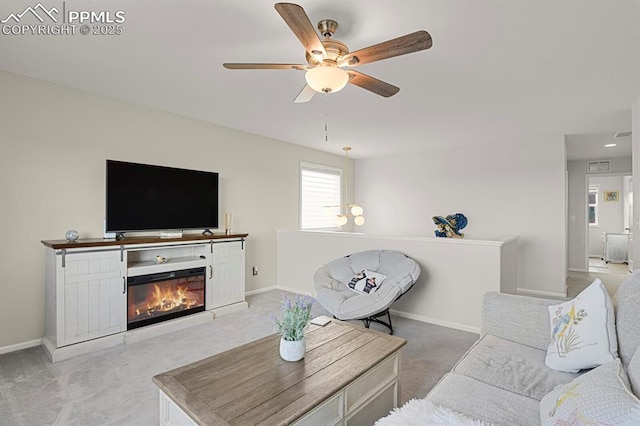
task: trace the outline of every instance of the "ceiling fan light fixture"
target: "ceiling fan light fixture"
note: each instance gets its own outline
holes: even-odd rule
[[[344,69],[332,66],[323,65],[308,70],[305,75],[306,82],[311,88],[317,92],[324,93],[334,93],[343,89],[349,81],[349,74]]]
[[[325,39],[320,39],[307,14],[301,6],[293,3],[275,3],[275,9],[304,47],[306,64],[258,63],[223,63],[224,68],[238,70],[281,69],[307,70],[305,78],[307,83],[295,99],[294,103],[302,103],[310,101],[316,92],[323,93],[337,92],[349,83],[386,98],[395,95],[400,89],[393,85],[354,70],[345,71],[340,67],[352,67],[412,53],[431,48],[433,43],[430,35],[426,30],[421,30],[379,43],[351,52],[346,44],[332,37],[338,28],[338,22],[331,19],[324,19],[318,22],[318,29]]]

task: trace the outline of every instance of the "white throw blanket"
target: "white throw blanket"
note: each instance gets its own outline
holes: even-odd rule
[[[430,425],[453,426],[491,426],[483,421],[471,419],[459,413],[457,413],[445,407],[433,404],[425,399],[412,399],[401,407],[395,409],[387,416],[377,421],[374,426],[421,426]]]

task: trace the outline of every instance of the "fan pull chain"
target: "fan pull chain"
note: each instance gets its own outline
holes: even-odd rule
[[[325,142],[328,142],[328,94],[329,93],[325,92],[325,137]]]

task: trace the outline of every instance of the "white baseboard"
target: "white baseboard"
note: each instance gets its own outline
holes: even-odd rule
[[[278,287],[274,285],[275,286],[271,286],[254,290],[247,291],[245,292],[245,296],[248,296],[262,293],[278,289]]]
[[[517,288],[516,290],[517,294],[537,296],[556,298],[567,298],[566,294],[559,293],[534,290],[522,288]]]
[[[452,322],[442,320],[424,316],[394,310],[390,310],[390,313],[397,316],[419,321],[436,325],[479,334],[480,332],[480,328],[463,324]]]
[[[38,346],[42,345],[42,339],[35,339],[30,341],[29,341],[11,345],[0,347],[0,355],[3,354],[13,352],[20,350]]]
[[[588,273],[589,271],[584,269],[572,268],[568,268],[568,271],[573,272],[581,272]]]

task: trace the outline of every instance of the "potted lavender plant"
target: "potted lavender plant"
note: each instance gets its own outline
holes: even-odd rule
[[[269,315],[281,337],[280,344],[280,354],[283,359],[287,361],[297,361],[303,358],[306,347],[304,337],[304,329],[310,321],[311,315],[311,309],[313,302],[312,298],[305,296],[297,295],[293,302],[285,295],[283,295],[280,313],[282,317],[278,318],[274,314]]]

